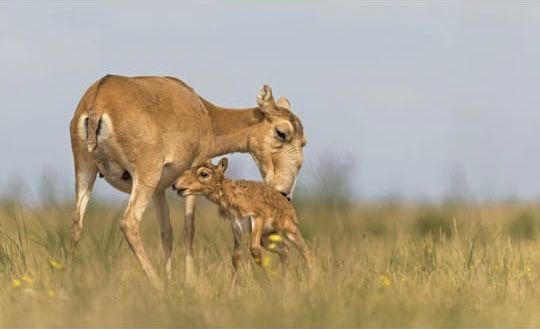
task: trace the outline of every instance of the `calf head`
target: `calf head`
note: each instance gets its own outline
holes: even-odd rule
[[[228,165],[228,158],[222,158],[217,165],[214,165],[210,162],[209,162],[195,166],[189,170],[186,170],[177,180],[173,186],[173,189],[177,191],[178,194],[184,197],[190,195],[208,195],[217,192],[221,186],[224,177],[224,173]]]

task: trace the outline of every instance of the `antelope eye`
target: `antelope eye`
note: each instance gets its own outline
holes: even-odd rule
[[[286,141],[287,139],[287,133],[283,131],[279,130],[281,129],[276,128],[275,130],[276,138],[281,141]]]
[[[202,178],[206,178],[210,175],[205,171],[203,171],[198,175]]]

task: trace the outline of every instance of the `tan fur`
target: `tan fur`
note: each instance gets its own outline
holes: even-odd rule
[[[202,194],[211,201],[217,204],[221,215],[231,221],[235,240],[233,252],[233,265],[236,269],[241,255],[240,242],[234,227],[238,220],[251,220],[251,240],[250,249],[253,257],[257,264],[261,264],[262,257],[261,244],[270,251],[279,253],[283,264],[287,258],[287,251],[286,246],[280,246],[269,248],[268,237],[274,233],[279,233],[295,246],[309,265],[311,258],[310,252],[298,228],[298,222],[294,208],[288,199],[271,187],[259,182],[243,180],[232,180],[223,176],[228,164],[227,158],[222,158],[218,165],[207,163],[196,166],[184,172],[176,182],[174,188],[182,196]]]
[[[276,189],[288,195],[292,194],[295,180],[302,163],[302,148],[305,143],[305,138],[300,120],[291,112],[288,101],[274,102],[271,89],[265,85],[257,98],[258,107],[239,110],[232,110],[218,107],[200,97],[194,90],[178,79],[167,77],[128,77],[107,75],[93,84],[83,96],[72,119],[70,129],[75,168],[76,186],[76,206],[73,216],[71,253],[73,252],[82,232],[84,212],[98,171],[115,188],[131,194],[129,202],[121,222],[121,227],[129,244],[151,281],[157,286],[161,286],[161,281],[149,262],[139,237],[139,226],[142,215],[150,199],[154,199],[160,224],[167,274],[170,278],[170,257],[172,246],[172,230],[168,213],[165,192],[184,170],[209,158],[233,152],[248,152],[253,156],[266,182]],[[194,228],[194,197],[187,197],[186,202],[186,219],[184,225],[184,232],[186,252],[186,281],[193,277],[192,252]]]

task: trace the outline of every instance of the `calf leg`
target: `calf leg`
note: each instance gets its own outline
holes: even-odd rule
[[[262,238],[262,244],[264,248],[268,251],[278,254],[280,259],[281,268],[283,272],[284,272],[288,265],[288,248],[286,244],[282,241],[280,242],[274,242],[270,241],[269,236],[270,235],[264,235]]]
[[[232,225],[232,229],[233,233],[234,243],[232,255],[232,263],[235,270],[238,270],[239,267],[243,257],[243,253],[241,247],[242,228],[241,224],[237,221],[235,221]]]
[[[290,225],[285,231],[285,235],[286,239],[292,243],[299,252],[307,264],[308,268],[312,268],[313,257],[311,252],[299,230],[296,225]]]
[[[252,218],[251,221],[252,232],[251,233],[250,251],[252,256],[257,265],[262,265],[262,259],[261,240],[263,229],[263,220],[260,218]]]

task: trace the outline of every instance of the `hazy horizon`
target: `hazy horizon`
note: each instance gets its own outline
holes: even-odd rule
[[[538,109],[540,76],[540,4],[465,2],[439,3],[416,2],[354,3],[328,2],[286,4],[258,3],[87,2],[19,3],[0,2],[0,111],[4,124],[0,146],[4,154],[0,163],[0,185],[5,195],[21,176],[35,193],[39,193],[38,181],[46,170],[63,187],[72,190],[73,174],[68,125],[79,99],[92,82],[108,73],[127,75],[170,75],[184,80],[202,96],[222,106],[233,107],[255,106],[255,97],[261,84],[270,84],[277,96],[288,96],[295,112],[302,120],[309,139],[305,152],[306,163],[299,177],[301,185],[316,178],[319,159],[326,157],[353,168],[350,179],[358,198],[373,199],[395,196],[410,199],[439,200],[452,193],[464,193],[477,200],[534,199],[540,197],[540,113]],[[259,179],[255,166],[247,156],[233,156],[234,172]],[[113,190],[102,179],[96,186],[99,193],[110,196]]]

